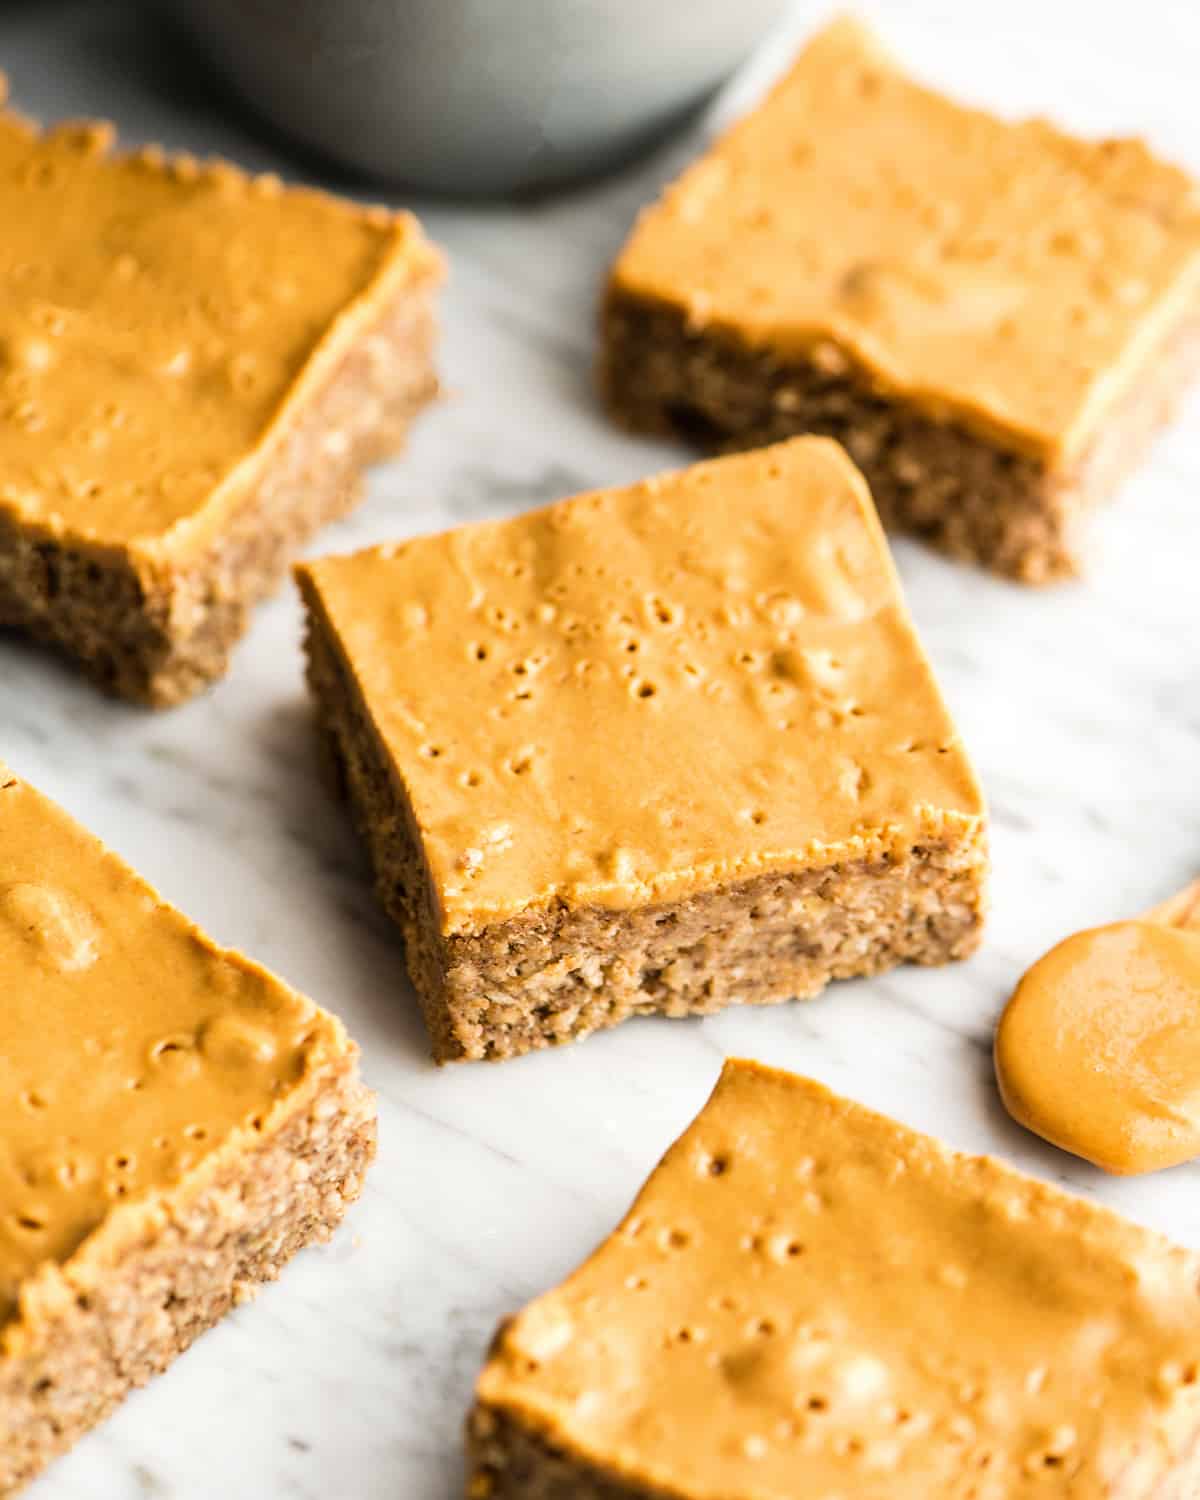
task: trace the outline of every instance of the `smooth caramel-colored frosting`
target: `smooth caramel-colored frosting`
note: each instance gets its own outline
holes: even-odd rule
[[[268,1137],[323,1069],[350,1046],[338,1022],[240,954],[221,950],[66,814],[0,764],[0,1190],[0,1350],[6,1347],[4,1329],[42,1268],[64,1265],[108,1218],[122,1212],[129,1234],[157,1210],[162,1195],[234,1145],[253,1146]]]
[[[1200,1156],[1200,882],[1186,900],[1135,921],[1122,922],[1075,934],[1053,948],[1022,978],[999,1024],[995,1047],[997,1077],[1003,1102],[1016,1120],[1035,1133],[1113,1174],[1134,1175],[1174,1166]]]
[[[695,330],[710,328],[786,355],[813,354],[832,374],[856,366],[873,383],[943,417],[950,416],[1053,465],[1074,459],[1134,380],[1166,329],[1200,301],[1200,194],[1185,173],[1158,160],[1138,141],[1079,142],[1039,119],[1015,125],[957,104],[907,78],[867,29],[842,19],[820,31],[764,103],[722,139],[643,215],[614,269],[619,292],[684,310]]]
[[[691,1500],[931,1500],[1011,1500],[1018,1495],[1083,1500],[1150,1494],[1171,1464],[1193,1454],[1200,1427],[1200,1258],[1097,1207],[984,1158],[967,1157],[801,1078],[744,1061],[730,1061],[710,1102],[653,1174],[621,1226],[580,1270],[502,1329],[478,1386],[479,1399],[624,1483]]]
[[[554,901],[626,908],[762,873],[879,856],[980,823],[981,795],[912,626],[866,485],[841,448],[823,438],[801,440],[703,464],[624,489],[587,494],[525,515],[304,565],[297,571],[309,604],[327,627],[415,820],[447,932],[466,931]]]
[[[439,263],[412,217],[343,202],[319,191],[285,188],[274,176],[249,177],[227,163],[166,155],[154,148],[114,157],[111,126],[69,123],[43,134],[12,113],[0,113],[0,515],[58,538],[132,551],[149,560],[205,543],[273,447],[291,412],[329,373],[392,292],[407,280],[436,274]]]

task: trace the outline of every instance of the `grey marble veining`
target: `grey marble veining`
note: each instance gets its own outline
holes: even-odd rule
[[[432,1068],[393,932],[374,907],[355,840],[316,780],[298,649],[299,613],[290,592],[262,610],[228,680],[201,701],[156,717],[103,701],[51,657],[19,641],[0,640],[0,752],[99,832],[220,939],[245,948],[347,1018],[381,1102],[381,1154],[364,1199],[332,1246],[302,1255],[254,1305],[240,1310],[30,1491],[39,1500],[258,1500],[449,1500],[461,1491],[459,1430],[473,1375],[497,1318],[568,1270],[613,1223],[663,1148],[703,1102],[724,1053],[743,1052],[802,1070],[966,1148],[991,1150],[1200,1247],[1200,1168],[1184,1168],[1141,1182],[1114,1182],[1027,1136],[1007,1120],[994,1093],[989,1048],[994,1019],[1020,969],[1067,930],[1136,911],[1168,894],[1200,868],[1200,404],[1193,402],[1116,504],[1095,521],[1087,582],[1033,594],[951,565],[903,541],[896,552],[913,608],[992,801],[996,906],[985,948],[968,964],[843,985],[811,1004],[684,1023],[638,1022],[574,1048],[497,1067]],[[319,541],[325,551],[516,510],[581,487],[632,479],[682,458],[681,450],[613,432],[594,405],[590,383],[596,286],[638,207],[777,66],[776,48],[691,132],[615,178],[561,197],[512,208],[416,203],[452,260],[442,359],[451,397],[421,424],[408,455],[374,474],[364,508]],[[1200,172],[1200,12],[1188,4],[1021,0],[966,6],[946,0],[863,3],[906,56],[943,85],[1012,113],[1045,111],[1088,131],[1140,130]],[[138,8],[83,0],[9,0],[0,6],[0,60],[18,106],[42,115],[108,113],[127,133],[324,181],[224,102]],[[800,5],[794,31],[827,6]]]

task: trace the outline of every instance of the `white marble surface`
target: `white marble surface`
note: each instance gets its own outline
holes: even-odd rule
[[[381,1105],[381,1153],[363,1201],[331,1247],[304,1254],[256,1304],[238,1312],[33,1488],[38,1500],[281,1496],[335,1500],[449,1500],[461,1491],[460,1426],[473,1374],[496,1319],[566,1272],[613,1223],[656,1157],[703,1101],[725,1052],[742,1052],[805,1071],[966,1148],[991,1150],[1200,1246],[1200,1167],[1120,1184],[1040,1144],[1008,1123],[994,1092],[988,1042],[1000,1004],[1023,966],[1066,930],[1132,912],[1166,895],[1200,868],[1200,427],[1195,401],[1113,509],[1097,520],[1088,582],[1046,593],[1021,592],[901,543],[897,551],[914,610],[992,798],[996,910],[981,954],[965,965],[840,986],[812,1004],[689,1022],[638,1022],[569,1050],[495,1067],[432,1068],[393,932],[375,910],[355,843],[315,777],[297,644],[299,611],[289,593],[263,610],[226,683],[186,709],[155,718],[102,700],[50,657],[13,639],[0,640],[0,753],[85,820],[222,940],[247,949],[345,1017],[360,1040]],[[694,148],[701,129],[612,181],[523,209],[419,205],[454,263],[445,312],[444,368],[455,397],[422,423],[409,456],[374,475],[365,507],[322,541],[328,550],[522,508],[583,486],[633,478],[681,455],[610,431],[589,390],[594,290],[636,207]],[[1012,112],[1046,110],[1082,128],[1140,130],[1200,170],[1200,10],[1188,3],[911,0],[862,6],[929,76]],[[88,0],[6,0],[0,7],[0,59],[18,105],[44,115],[113,114],[128,133],[312,176],[190,76],[189,64],[133,9]]]

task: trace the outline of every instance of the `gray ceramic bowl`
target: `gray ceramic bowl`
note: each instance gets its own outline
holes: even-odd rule
[[[451,194],[500,194],[546,186],[600,169],[647,144],[705,97],[739,64],[785,6],[785,0],[160,0],[185,26],[254,109],[301,143],[371,176]]]

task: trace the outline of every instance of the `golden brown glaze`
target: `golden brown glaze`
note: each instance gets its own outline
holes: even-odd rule
[[[114,1210],[126,1210],[125,1233],[136,1233],[136,1215],[154,1215],[157,1195],[236,1141],[255,1142],[312,1076],[349,1047],[339,1023],[249,960],[219,948],[62,811],[0,764],[0,1073],[0,1329],[16,1309],[22,1285],[46,1262],[65,1263]]]
[[[1026,973],[1008,1005],[997,1032],[995,1054],[999,1089],[1008,1111],[1029,1130],[1111,1173],[1129,1175],[1157,1171],[1200,1156],[1200,881],[1148,916],[1075,934],[1053,948]]]
[[[1077,142],[1040,119],[1015,125],[957,104],[909,80],[863,26],[841,19],[819,33],[771,95],[645,212],[615,267],[614,284],[621,293],[685,310],[694,328],[722,330],[753,346],[812,356],[836,373],[853,363],[882,388],[940,416],[951,416],[1053,466],[1067,465],[1082,451],[1171,325],[1200,297],[1200,199],[1193,181],[1134,141]]]
[[[581,1269],[503,1328],[478,1385],[479,1402],[631,1487],[692,1500],[795,1500],[798,1495],[868,1500],[1016,1500],[1100,1500],[1157,1493],[1156,1482],[1190,1457],[1200,1426],[1200,1258],[1099,1208],[1021,1175],[994,1160],[964,1156],[804,1079],[732,1060],[706,1108],[653,1174],[622,1225]]]
[[[625,908],[769,871],[872,857],[982,818],[980,792],[916,637],[864,481],[839,447],[824,439],[803,440],[704,464],[625,489],[584,495],[526,515],[309,564],[298,570],[309,603],[327,625],[411,803],[447,931],[464,931],[554,901]]]
[[[115,548],[128,546],[148,560],[204,544],[216,531],[237,490],[250,482],[290,409],[326,376],[389,294],[405,281],[437,274],[438,261],[411,216],[361,207],[318,192],[285,187],[274,177],[250,178],[227,163],[166,156],[153,147],[125,157],[110,154],[113,130],[104,124],[68,124],[43,134],[13,114],[0,113],[0,512],[57,538]]]

